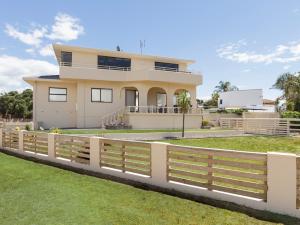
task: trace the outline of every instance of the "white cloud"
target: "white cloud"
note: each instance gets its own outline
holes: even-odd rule
[[[12,90],[20,90],[26,87],[26,83],[22,79],[23,77],[28,76],[35,76],[51,74],[58,74],[58,66],[57,66],[46,61],[30,59],[22,59],[17,57],[5,55],[0,55],[0,92]]]
[[[290,67],[290,65],[287,65],[283,66],[284,71],[285,70],[288,70]]]
[[[48,30],[44,27],[37,27],[27,32],[22,32],[20,31],[15,27],[9,24],[6,24],[5,32],[10,36],[28,45],[33,45],[31,46],[39,47],[42,42],[42,38],[46,35],[47,31]]]
[[[55,55],[54,52],[53,48],[51,44],[47,44],[49,45],[46,45],[43,47],[39,49],[39,54],[43,56],[53,56]]]
[[[54,22],[49,31],[46,26],[34,25],[34,23],[31,24],[31,29],[25,32],[21,32],[18,28],[9,24],[6,24],[5,32],[11,37],[20,41],[25,44],[32,46],[31,48],[24,50],[28,53],[32,55],[36,55],[37,53],[43,56],[55,56],[50,42],[62,40],[60,41],[65,41],[65,42],[78,39],[80,35],[84,34],[84,27],[80,23],[79,19],[70,15],[63,13],[59,13],[54,17]]]
[[[48,38],[52,40],[56,40],[69,41],[77,39],[80,35],[84,33],[84,27],[80,24],[80,20],[67,14],[63,13],[59,13],[55,18],[55,22],[52,26],[52,28],[51,33],[47,35]]]
[[[232,43],[226,44],[217,49],[217,53],[219,57],[232,61],[240,63],[263,63],[268,64],[276,62],[281,63],[287,63],[300,61],[300,42],[294,42],[287,44],[282,45],[278,45],[272,50],[266,53],[257,53],[254,51],[243,50],[248,44],[244,41],[239,41],[236,43]]]

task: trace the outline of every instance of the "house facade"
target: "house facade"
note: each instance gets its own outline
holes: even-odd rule
[[[24,77],[25,81],[33,86],[33,116],[35,127],[49,128],[53,127],[68,128],[85,128],[100,127],[107,124],[126,123],[134,128],[178,128],[181,124],[180,110],[176,104],[176,96],[185,89],[190,94],[192,107],[187,116],[187,127],[199,127],[201,123],[201,116],[196,106],[196,87],[202,83],[202,74],[189,72],[187,67],[195,61],[155,56],[133,54],[120,51],[111,51],[62,45],[52,45],[59,65],[59,75],[48,75],[36,77]]]

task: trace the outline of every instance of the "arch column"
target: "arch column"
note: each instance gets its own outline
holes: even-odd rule
[[[168,89],[167,92],[167,106],[169,107],[173,107],[174,106],[173,102],[174,94],[176,90],[174,89]]]

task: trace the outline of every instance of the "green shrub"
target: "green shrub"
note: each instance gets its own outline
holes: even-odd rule
[[[202,126],[208,126],[209,125],[209,121],[205,120],[202,121]]]
[[[284,111],[286,112],[282,112],[281,115],[282,118],[299,118],[300,120],[300,112],[296,111]]]
[[[245,109],[220,109],[216,112],[221,113],[234,113],[232,114],[242,115],[244,111],[245,112],[249,111],[246,109]]]
[[[57,128],[51,128],[50,131],[50,133],[61,134],[62,133],[61,129]]]
[[[28,124],[25,125],[25,130],[28,131],[32,130],[31,129],[31,126]]]

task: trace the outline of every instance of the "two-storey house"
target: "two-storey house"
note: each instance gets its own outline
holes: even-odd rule
[[[192,108],[186,118],[186,127],[200,127],[202,117],[196,107],[196,86],[202,84],[202,75],[187,71],[189,65],[195,61],[163,57],[128,53],[121,51],[111,51],[54,44],[53,48],[59,65],[59,75],[44,75],[37,77],[25,77],[24,80],[33,86],[33,119],[36,128],[40,127],[47,128],[55,127],[66,128],[85,128],[98,127],[120,123],[125,123],[135,128],[177,128],[182,125],[180,111],[177,107],[176,96],[183,90],[189,91],[191,99]]]

